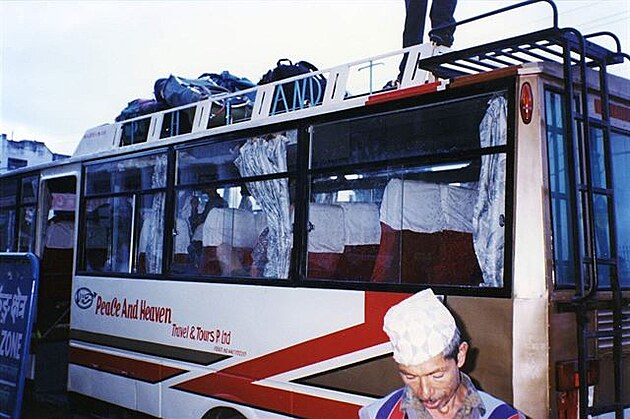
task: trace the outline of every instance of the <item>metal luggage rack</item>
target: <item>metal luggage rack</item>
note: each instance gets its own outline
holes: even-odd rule
[[[459,26],[530,5],[543,2],[550,5],[553,13],[553,24],[550,28],[458,51],[454,51],[419,60],[418,66],[431,72],[438,77],[446,79],[475,74],[533,62],[554,62],[560,64],[568,62],[572,65],[577,65],[583,62],[588,67],[597,67],[603,65],[619,64],[630,57],[627,53],[621,52],[621,44],[617,36],[609,32],[600,32],[584,35],[574,28],[559,28],[557,7],[552,0],[530,0],[457,22],[451,26]],[[616,45],[616,51],[611,51],[591,41],[595,37],[611,37]]]

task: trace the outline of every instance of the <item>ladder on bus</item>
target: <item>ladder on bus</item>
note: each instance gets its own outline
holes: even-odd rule
[[[564,103],[567,138],[570,142],[569,165],[569,175],[572,196],[573,242],[576,253],[575,266],[575,295],[571,305],[576,317],[578,360],[577,377],[579,385],[578,413],[580,418],[607,413],[614,413],[617,419],[624,418],[624,409],[630,407],[623,399],[630,387],[624,381],[623,332],[623,321],[624,311],[630,311],[630,300],[624,299],[619,279],[619,261],[615,212],[614,199],[611,171],[612,167],[610,109],[607,79],[607,66],[629,57],[621,53],[620,42],[613,34],[601,32],[583,36],[573,28],[564,31]],[[604,340],[612,343],[613,394],[611,399],[596,404],[589,393],[590,375],[589,363],[598,358],[599,343]],[[596,147],[593,133],[595,129],[600,131],[603,139],[605,182],[594,181],[594,166],[592,150]],[[596,94],[595,103],[599,103],[599,112],[589,113],[587,68],[595,70],[598,77],[599,88]],[[589,42],[589,38],[611,36],[617,44],[617,54],[597,53],[597,46]],[[610,318],[610,327],[601,327],[602,322],[592,320],[604,315]],[[604,293],[599,282],[606,277],[610,284],[610,290]],[[595,206],[604,201],[606,211],[601,211]],[[600,231],[606,232],[603,238],[597,236]]]
[[[614,413],[617,419],[623,418],[624,411],[630,404],[624,404],[623,396],[630,391],[630,383],[623,383],[623,315],[630,316],[630,300],[623,298],[618,275],[618,261],[611,170],[610,140],[611,136],[607,73],[607,65],[621,63],[630,56],[622,52],[618,38],[611,33],[601,32],[584,36],[573,28],[561,29],[558,25],[558,12],[553,0],[530,0],[457,22],[457,26],[537,3],[547,3],[553,11],[553,26],[540,31],[420,60],[417,65],[442,78],[451,78],[535,62],[554,62],[562,66],[565,89],[563,90],[565,137],[569,142],[570,157],[568,170],[570,174],[573,235],[573,248],[577,249],[574,270],[577,274],[575,280],[575,295],[571,302],[563,306],[561,310],[575,313],[577,326],[577,374],[573,377],[578,388],[577,414],[582,418],[605,413]],[[611,340],[614,378],[612,401],[595,404],[589,402],[589,364],[594,357],[592,351],[601,339]],[[593,145],[590,128],[600,128],[603,138],[607,181],[605,185],[593,185],[591,153]],[[607,254],[598,254],[594,208],[596,199],[606,201],[608,209],[605,213],[606,229],[608,235]],[[586,82],[588,68],[595,70],[599,78],[599,99],[601,118],[589,114],[588,86]],[[589,327],[589,320],[596,314],[606,313],[612,325],[606,329]],[[610,278],[610,297],[604,298],[598,283],[600,273],[608,273]],[[592,37],[611,37],[616,43],[616,51],[611,51],[592,42]]]

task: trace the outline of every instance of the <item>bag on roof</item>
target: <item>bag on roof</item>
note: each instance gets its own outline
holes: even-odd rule
[[[321,104],[326,86],[326,80],[323,75],[319,74],[312,77],[305,78],[291,82],[278,85],[274,92],[274,101],[272,107],[272,114],[299,109],[314,105]],[[277,66],[264,74],[258,84],[262,85],[292,77],[299,75],[318,71],[317,67],[306,61],[300,61],[294,64],[288,59],[281,59],[277,61]]]
[[[256,85],[247,78],[243,78],[233,75],[227,71],[224,71],[218,74],[216,73],[205,73],[199,77],[207,77],[214,81],[218,85],[233,93],[255,87]],[[255,99],[255,92],[250,92],[245,95],[252,103]]]
[[[116,122],[119,122],[166,109],[167,107],[165,103],[158,101],[154,99],[136,99],[128,103],[128,104],[115,119]]]
[[[211,96],[222,94],[227,94],[256,86],[247,79],[235,77],[226,71],[220,74],[206,73],[195,79],[188,79],[172,75],[168,78],[157,79],[154,86],[154,93],[157,100],[166,104],[166,107],[177,107],[207,99]],[[211,113],[207,128],[219,126],[245,119],[251,116],[255,91],[250,94],[217,99],[211,106]]]
[[[226,88],[220,86],[210,78],[206,76],[196,79],[188,79],[172,75],[167,78],[162,78],[157,80],[154,85],[154,91],[155,97],[158,101],[166,103],[170,107],[176,107],[200,101],[206,99],[210,96],[229,92]]]
[[[251,117],[253,106],[255,100],[256,92],[252,91],[245,94],[224,99],[219,100],[212,104],[211,109],[211,113],[208,128],[223,125],[227,122],[232,123],[247,119]],[[243,78],[233,75],[227,71],[219,73],[205,73],[199,78],[210,78],[218,85],[226,89],[231,93],[234,93],[256,87],[256,85],[247,78]]]

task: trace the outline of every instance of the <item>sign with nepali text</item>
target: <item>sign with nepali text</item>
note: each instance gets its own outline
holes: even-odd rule
[[[36,256],[30,253],[0,253],[0,417],[19,418],[25,380],[26,370],[29,354],[29,347],[33,320],[35,313],[34,305],[36,301],[37,289],[39,277],[39,261]]]

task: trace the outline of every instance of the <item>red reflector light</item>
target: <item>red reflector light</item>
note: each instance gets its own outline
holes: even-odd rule
[[[533,114],[533,95],[532,91],[531,86],[528,82],[524,82],[521,88],[520,99],[520,114],[522,119],[525,124],[530,124]]]

